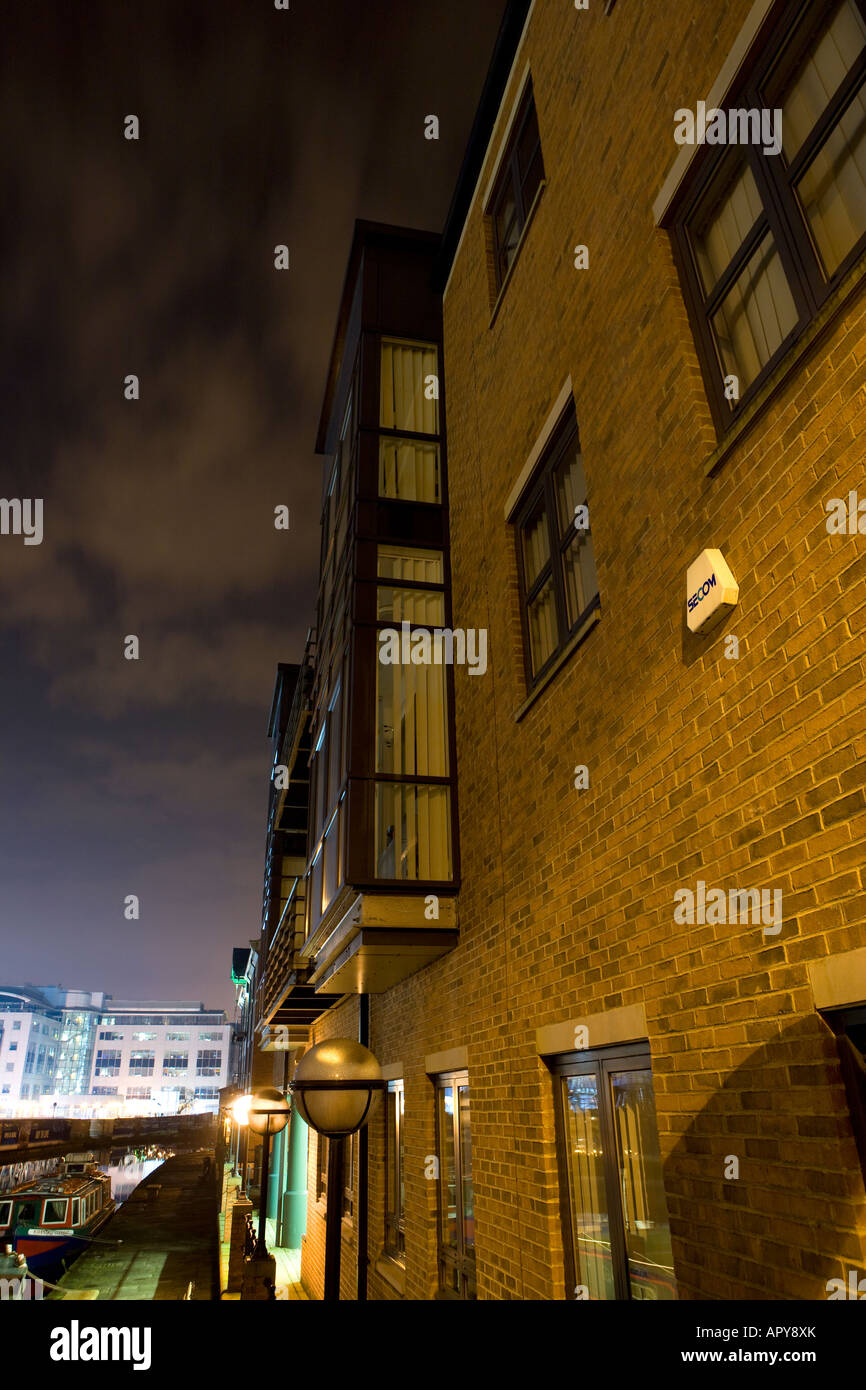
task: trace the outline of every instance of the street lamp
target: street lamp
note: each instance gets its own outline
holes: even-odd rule
[[[290,1086],[299,1115],[321,1135],[329,1139],[328,1162],[324,1301],[339,1301],[341,1245],[341,1205],[340,1196],[344,1140],[368,1123],[377,1095],[386,1088],[378,1061],[369,1049],[350,1039],[332,1039],[316,1045],[301,1058]]]
[[[269,1171],[270,1138],[283,1130],[288,1122],[290,1110],[289,1103],[283,1094],[274,1087],[265,1087],[252,1096],[248,1111],[248,1124],[250,1129],[263,1136],[263,1146],[259,1206],[259,1222],[257,1242],[254,1254],[255,1259],[267,1258],[266,1235],[267,1193]]]
[[[239,1171],[241,1180],[240,1189],[242,1193],[246,1191],[246,1165],[248,1142],[247,1129],[249,1118],[249,1108],[253,1099],[252,1094],[241,1094],[232,1103],[230,1107],[231,1113],[237,1126],[236,1161],[236,1167]]]

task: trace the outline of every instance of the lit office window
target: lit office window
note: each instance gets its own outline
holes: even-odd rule
[[[152,1075],[154,1069],[155,1059],[155,1053],[152,1051],[140,1050],[134,1050],[130,1053],[129,1066],[129,1072],[145,1075]]]

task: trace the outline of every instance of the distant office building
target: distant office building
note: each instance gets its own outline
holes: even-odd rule
[[[81,1108],[100,1110],[123,1103],[124,1108],[162,1113],[217,1110],[219,1089],[227,1083],[231,1029],[223,1011],[207,1010],[202,1003],[187,1001],[130,1001],[103,994],[29,985],[0,988],[0,1108],[49,1097],[60,1111]]]

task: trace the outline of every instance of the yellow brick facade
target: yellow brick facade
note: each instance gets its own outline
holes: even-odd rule
[[[454,626],[489,630],[489,670],[480,678],[455,670],[462,878],[459,946],[440,961],[371,1001],[371,1046],[382,1065],[402,1062],[405,1087],[406,1299],[436,1296],[436,1186],[425,1178],[425,1158],[434,1151],[433,1089],[424,1069],[428,1053],[466,1046],[470,1083],[479,1298],[566,1299],[551,1077],[536,1049],[537,1029],[638,1004],[645,1009],[679,1298],[690,1299],[826,1299],[826,1281],[866,1264],[866,1196],[834,1041],[815,1007],[808,964],[866,946],[866,703],[863,686],[866,538],[827,534],[825,502],[864,486],[863,439],[866,398],[866,293],[852,292],[818,340],[708,477],[716,437],[668,234],[655,223],[652,207],[676,154],[672,114],[708,93],[750,10],[750,0],[723,0],[711,7],[617,4],[609,16],[597,0],[581,12],[558,0],[536,0],[500,111],[479,195],[527,65],[531,71],[547,181],[492,324],[489,245],[479,196],[474,200],[443,299]],[[520,718],[526,695],[514,535],[504,516],[507,498],[569,377],[579,424],[601,601],[601,619]],[[720,547],[740,586],[739,607],[723,631],[739,638],[739,658],[726,659],[724,634],[692,638],[683,619],[686,567],[705,546]],[[674,893],[703,879],[708,886],[782,889],[783,931],[765,938],[759,926],[675,924]],[[370,1126],[370,1298],[401,1296],[376,1268],[383,1237],[382,1111]],[[304,1279],[320,1294],[324,1229],[312,1196],[304,1252]],[[312,1036],[358,1036],[355,1000],[325,1014]],[[344,1238],[343,1296],[353,1297],[356,1247]],[[587,245],[590,268],[575,270],[573,247]],[[739,1157],[739,1180],[724,1179],[726,1156]],[[589,768],[589,788],[574,789],[575,765]]]

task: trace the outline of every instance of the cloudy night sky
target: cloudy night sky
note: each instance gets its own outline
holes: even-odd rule
[[[44,499],[44,541],[38,546],[0,535],[0,981],[99,989],[124,997],[192,998],[231,1009],[230,950],[259,934],[269,751],[266,728],[276,663],[299,660],[313,615],[319,548],[320,463],[313,445],[354,218],[441,230],[503,9],[503,0],[355,3],[344,0],[292,0],[288,14],[265,0],[92,0],[82,4],[4,0],[0,22],[0,239],[4,285],[0,303],[0,496]],[[141,400],[124,401],[124,376],[139,375]],[[424,116],[439,115],[440,141],[424,140]],[[273,269],[277,243],[290,247],[291,270]],[[140,660],[123,659],[126,634],[140,637]],[[123,918],[127,894],[140,897],[140,921]],[[289,533],[274,529],[274,507],[291,510]],[[140,140],[124,139],[126,115],[140,117]]]

